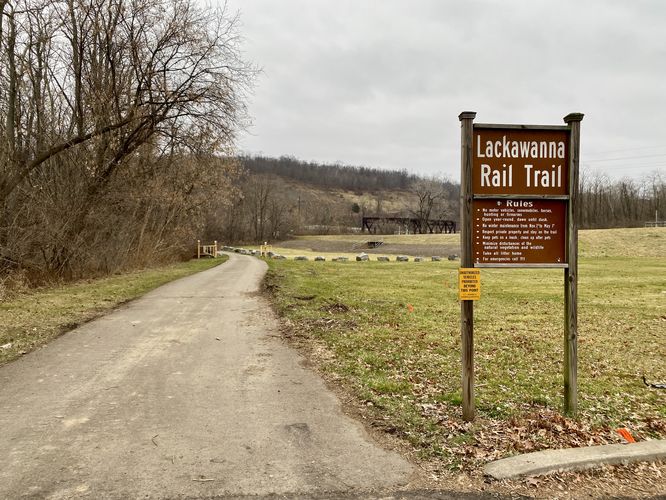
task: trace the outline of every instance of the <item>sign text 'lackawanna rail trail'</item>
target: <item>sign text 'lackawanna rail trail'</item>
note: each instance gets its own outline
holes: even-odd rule
[[[522,163],[523,176],[526,188],[537,187],[563,187],[563,163],[566,157],[566,140],[555,141],[517,140],[510,140],[505,133],[500,140],[484,138],[480,132],[476,136],[476,156],[481,162],[490,159],[555,160],[547,169],[536,169],[533,163]],[[481,163],[479,175],[481,187],[513,187],[513,180],[514,164],[502,163],[501,168],[491,166],[491,163]]]
[[[472,174],[474,194],[530,195],[567,195],[568,132],[564,130],[483,129],[474,127],[473,169]]]

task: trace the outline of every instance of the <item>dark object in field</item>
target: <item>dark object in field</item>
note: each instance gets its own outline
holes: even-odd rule
[[[666,389],[666,383],[651,383],[647,382],[646,378],[643,374],[642,378],[645,385],[652,388],[661,389]]]
[[[331,313],[344,313],[349,311],[349,307],[342,303],[330,303],[324,305],[319,309]]]
[[[301,296],[294,296],[295,299],[305,301],[309,301],[314,299],[315,297],[316,299],[316,295],[303,295]]]

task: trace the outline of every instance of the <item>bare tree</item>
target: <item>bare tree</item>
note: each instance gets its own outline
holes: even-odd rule
[[[666,218],[663,213],[666,202],[666,183],[658,171],[643,178],[640,182],[629,178],[613,180],[603,173],[583,171],[580,188],[581,198],[581,227],[588,228],[597,228],[643,226],[645,222],[652,220],[661,213],[662,220]]]
[[[433,232],[433,229],[429,223],[430,219],[444,219],[449,206],[449,199],[444,180],[434,178],[422,179],[414,183],[411,190],[415,196],[416,202],[415,206],[408,207],[413,217],[418,220],[418,225],[417,230],[422,233]]]
[[[127,236],[140,247],[148,234],[164,233],[156,223],[158,211],[171,229],[182,211],[198,205],[193,193],[206,190],[198,182],[179,184],[185,173],[197,168],[214,178],[216,172],[233,173],[235,169],[213,167],[210,160],[214,154],[231,154],[236,132],[246,124],[245,96],[256,71],[240,57],[238,19],[223,7],[217,10],[202,7],[192,0],[19,0],[15,2],[0,0],[0,69],[0,95],[0,108],[6,118],[0,125],[0,256],[7,261],[23,261],[38,248],[46,267],[59,274],[71,271],[73,260],[87,251],[93,226],[102,235],[99,223],[109,201],[118,204],[114,209],[124,215],[135,193],[129,187],[138,183],[161,187],[151,194],[172,208],[166,211],[146,202],[130,211],[140,223],[138,238]],[[17,224],[34,231],[33,249],[16,242]],[[190,194],[169,199],[159,195],[175,184]],[[45,228],[50,235],[46,243],[38,243]],[[23,213],[20,223],[14,214]]]
[[[94,174],[102,184],[126,157],[151,140],[157,148],[169,147],[175,139],[188,145],[189,139],[203,133],[215,136],[212,145],[222,149],[233,140],[235,131],[243,123],[245,110],[242,98],[253,70],[240,59],[237,46],[236,17],[230,17],[224,11],[216,13],[200,9],[189,0],[147,0],[130,2],[107,0],[95,2],[40,3],[33,0],[23,2],[26,19],[32,19],[34,10],[61,21],[53,33],[39,32],[39,23],[24,22],[24,40],[15,41],[15,13],[10,14],[10,35],[6,44],[9,69],[8,115],[6,133],[10,146],[21,132],[32,132],[26,123],[20,123],[21,130],[14,130],[10,117],[15,115],[18,105],[12,90],[18,77],[12,76],[17,46],[30,47],[37,38],[66,38],[69,43],[61,43],[55,48],[59,55],[44,71],[49,71],[52,89],[61,92],[60,107],[70,109],[71,119],[60,125],[57,136],[40,148],[25,147],[15,162],[13,175],[0,177],[0,200],[4,200],[26,176],[51,158],[81,144],[89,144],[95,154]],[[37,89],[42,82],[32,72],[31,84]],[[31,61],[25,61],[26,66],[35,69]]]

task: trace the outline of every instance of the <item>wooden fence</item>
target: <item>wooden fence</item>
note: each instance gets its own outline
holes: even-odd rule
[[[201,245],[201,240],[197,240],[197,259],[204,257],[211,257],[216,258],[218,250],[218,245],[216,240],[213,244],[205,245]]]

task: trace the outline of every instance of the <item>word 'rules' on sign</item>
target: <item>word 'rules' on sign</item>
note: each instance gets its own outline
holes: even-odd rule
[[[459,300],[480,300],[480,270],[472,268],[459,268],[458,277],[459,275]]]

